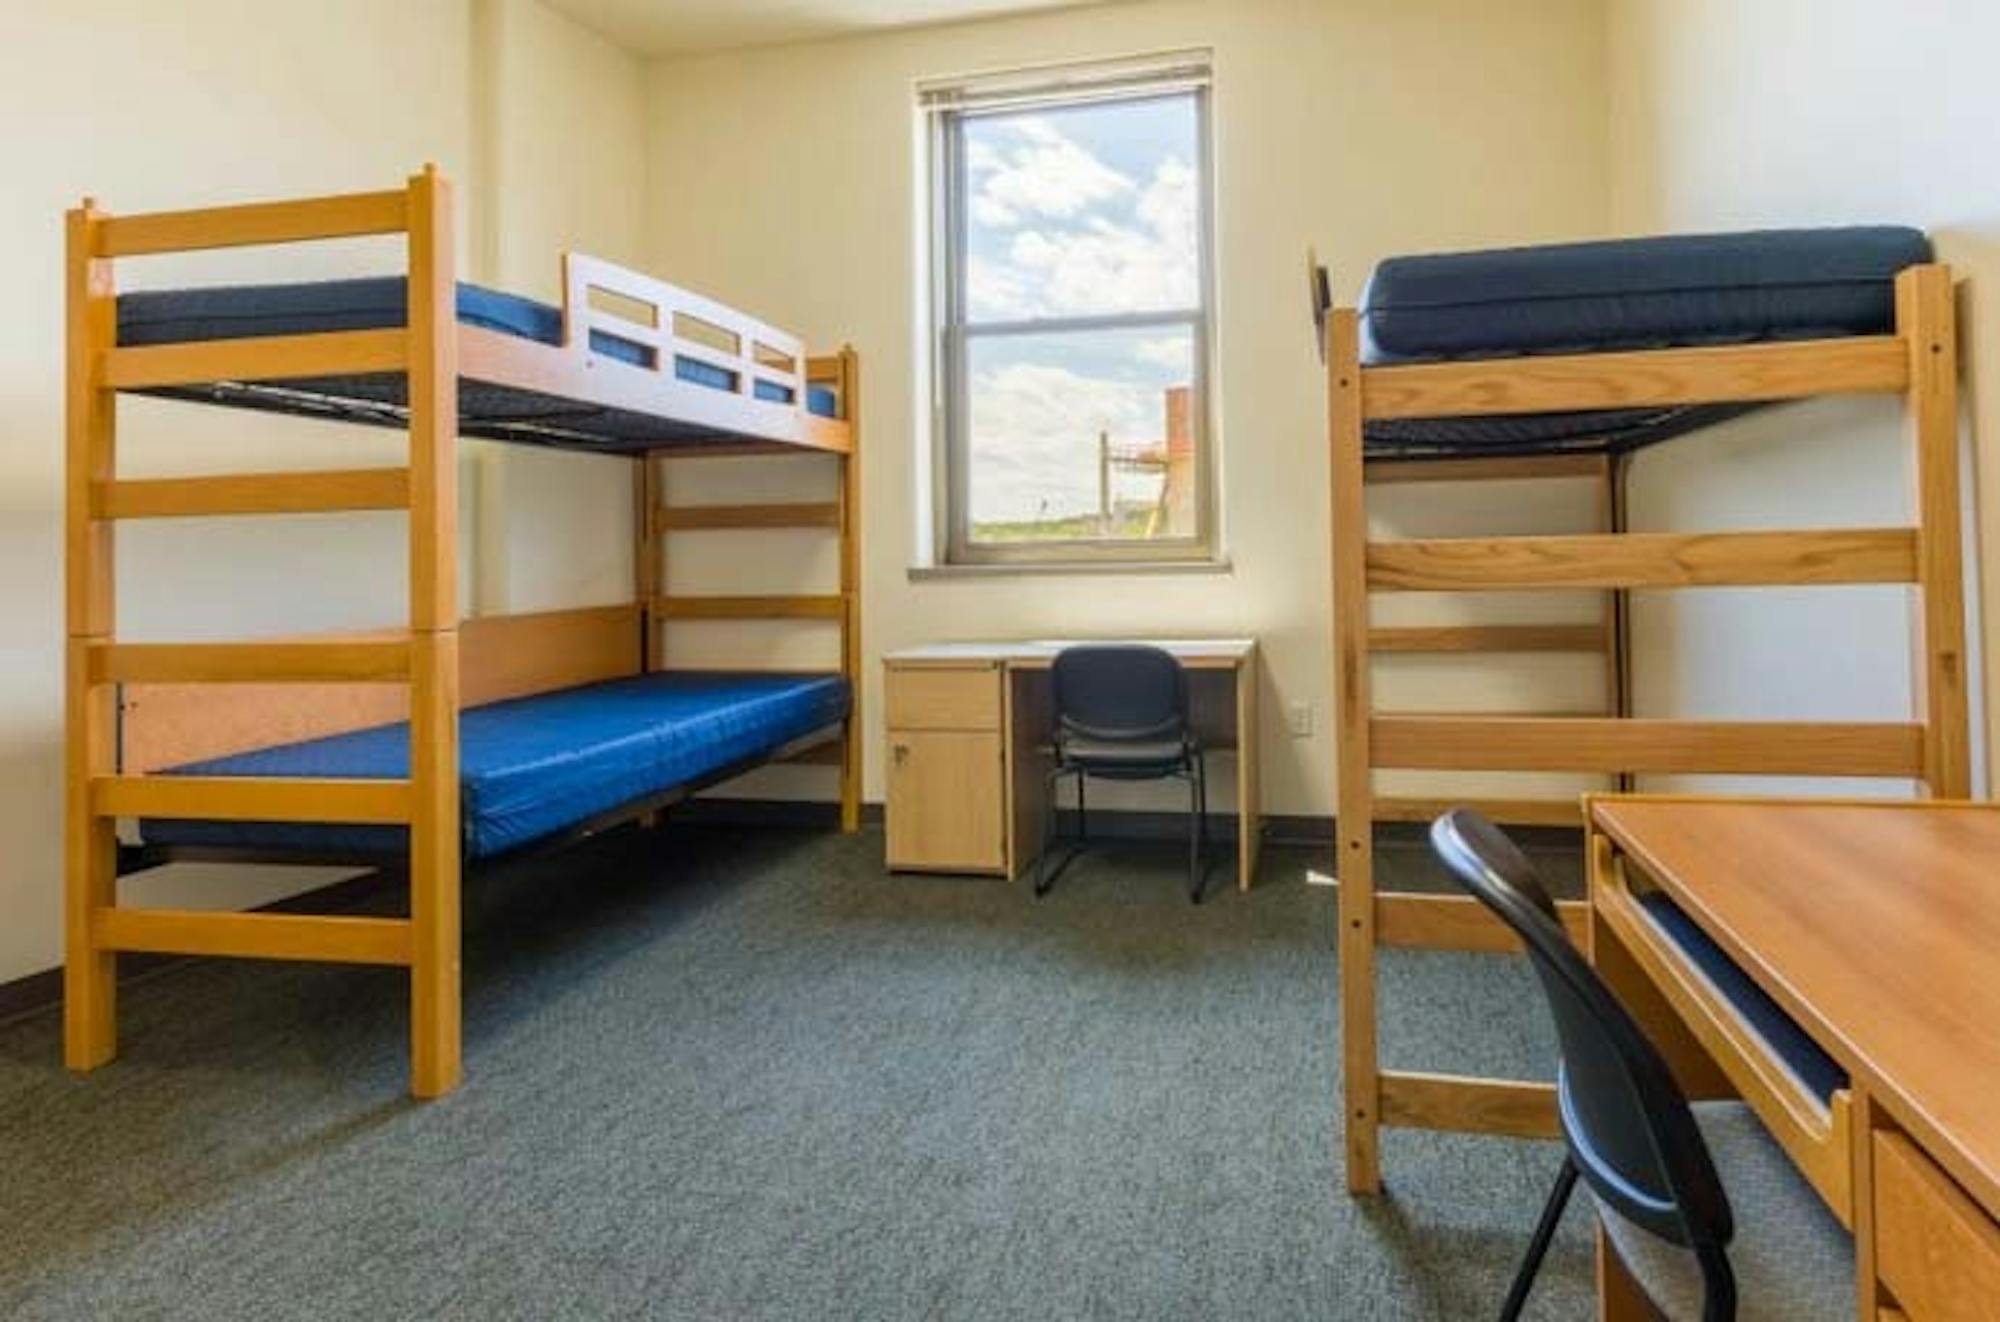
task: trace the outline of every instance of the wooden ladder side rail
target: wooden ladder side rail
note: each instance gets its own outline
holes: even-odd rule
[[[1363,435],[1363,382],[1356,311],[1343,308],[1330,310],[1323,324],[1329,419],[1335,740],[1336,832],[1334,870],[1339,882],[1337,904],[1345,1162],[1348,1185],[1355,1192],[1379,1192],[1381,1101],[1375,967],[1377,941],[1372,828],[1375,815],[1369,737],[1371,718],[1366,493]]]
[[[840,633],[841,667],[848,686],[850,706],[843,727],[839,783],[840,818],[842,833],[853,834],[860,829],[864,771],[863,668],[861,607],[862,457],[862,399],[858,353],[852,345],[844,345],[838,356],[837,397],[849,429],[850,449],[839,459],[838,534],[840,541],[839,593],[843,604]]]
[[[1937,263],[1905,269],[1896,280],[1896,330],[1906,352],[1909,382],[1905,400],[1905,430],[1913,453],[1917,602],[1913,641],[1913,706],[1926,735],[1922,783],[1933,797],[1962,798],[1971,793],[1969,704],[1965,626],[1959,449],[1958,338],[1951,268]]]
[[[409,738],[413,801],[409,832],[411,959],[411,1092],[419,1098],[436,1098],[454,1090],[462,1080],[461,928],[462,846],[460,831],[459,733],[460,675],[457,457],[459,356],[452,189],[433,167],[408,180],[409,450],[411,509],[409,520],[409,625],[412,636]]]

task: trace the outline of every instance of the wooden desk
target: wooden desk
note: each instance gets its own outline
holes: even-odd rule
[[[1856,1236],[1862,1318],[2000,1318],[2000,805],[1594,796],[1587,803],[1592,960],[1662,1048],[1692,1097],[1741,1094]],[[1846,1071],[1851,1086],[1826,1105],[1806,1092],[1632,900],[1651,886],[1667,893]],[[1617,1272],[1611,1264],[1605,1315],[1616,1316]]]
[[[945,643],[896,651],[885,655],[885,701],[889,748],[887,763],[887,852],[891,869],[985,873],[1013,879],[1040,853],[1053,721],[1047,671],[1068,640]],[[1247,890],[1255,874],[1259,836],[1256,643],[1249,639],[1141,640],[1171,651],[1188,670],[1191,720],[1207,751],[1235,752],[1239,887]]]

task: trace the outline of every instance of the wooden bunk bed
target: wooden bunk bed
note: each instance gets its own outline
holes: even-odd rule
[[[799,339],[717,303],[588,257],[566,256],[560,310],[457,283],[450,186],[431,166],[396,191],[119,217],[88,201],[67,215],[67,555],[65,1060],[88,1071],[115,1055],[116,956],[131,951],[407,966],[411,992],[411,1092],[437,1098],[461,1082],[460,889],[464,870],[653,814],[689,793],[771,760],[798,757],[837,764],[842,829],[859,825],[859,378],[855,351],[808,358]],[[362,634],[201,643],[121,643],[115,632],[114,528],[122,519],[407,510],[408,627]],[[622,606],[460,620],[457,440],[464,434],[631,458],[636,564],[633,602]],[[406,467],[121,480],[115,463],[116,395],[125,390],[406,429]],[[120,907],[119,874],[182,859],[368,863],[408,874],[408,917],[195,912]],[[368,236],[407,235],[407,278],[117,296],[112,269],[122,257]],[[825,529],[840,539],[838,590],[818,595],[692,597],[663,591],[663,542],[672,533],[798,526]],[[818,620],[838,630],[839,666],[833,675],[693,674],[666,669],[661,630],[669,620]],[[667,506],[661,462],[747,454],[826,454],[837,468],[837,495],[822,504]],[[537,776],[558,763],[577,770],[557,803],[536,795]],[[119,821],[137,822],[141,842],[120,844]]]
[[[1377,794],[1375,770],[1572,772],[1614,777],[1690,773],[1906,778],[1932,797],[1966,796],[1970,781],[1963,605],[1954,304],[1949,268],[1923,259],[1879,280],[1883,327],[1798,338],[1737,337],[1736,342],[1453,356],[1439,361],[1366,362],[1364,312],[1331,306],[1324,270],[1312,268],[1314,306],[1327,372],[1331,474],[1339,944],[1346,1177],[1353,1192],[1380,1190],[1382,1126],[1540,1137],[1557,1135],[1554,1088],[1546,1083],[1384,1069],[1379,1057],[1376,953],[1379,946],[1494,952],[1518,949],[1469,898],[1376,891],[1373,823],[1424,819],[1449,804]],[[1885,583],[1911,585],[1914,709],[1909,722],[1734,722],[1630,718],[1623,595],[1637,589]],[[1912,527],[1692,533],[1624,532],[1622,479],[1629,448],[1766,403],[1835,394],[1897,395],[1904,402],[1916,487]],[[1415,650],[1502,651],[1522,649],[1602,649],[1612,670],[1610,713],[1591,717],[1400,714],[1375,709],[1370,668],[1377,655]],[[1601,482],[1607,532],[1589,535],[1370,540],[1366,492],[1373,480],[1500,480],[1568,474]],[[1370,598],[1382,592],[1472,593],[1580,588],[1608,594],[1602,633],[1590,627],[1373,629]],[[1447,445],[1432,458],[1410,458],[1397,428],[1416,420],[1532,422],[1556,415],[1615,417],[1604,410],[1661,411],[1669,426],[1486,454]],[[1576,801],[1503,799],[1473,803],[1503,822],[1578,824]],[[1585,905],[1566,903],[1563,920],[1583,940]]]

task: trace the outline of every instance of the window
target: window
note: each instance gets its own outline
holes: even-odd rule
[[[1206,64],[1182,59],[1171,64],[1095,66],[929,89],[923,95],[932,118],[936,330],[934,380],[944,561],[955,564],[1206,559],[1212,552],[1213,484],[1206,385],[1213,338],[1209,306],[1209,195]]]

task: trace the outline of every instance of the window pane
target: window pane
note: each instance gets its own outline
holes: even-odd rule
[[[1197,536],[1197,499],[1193,331],[1184,323],[1138,329],[974,336],[968,344],[969,421],[967,450],[968,536],[973,543],[999,544],[1062,540],[1146,540]]]
[[[1036,109],[962,119],[966,316],[973,323],[1052,317],[1189,309],[1199,305],[1200,200],[1196,101],[1191,93],[1139,100]]]

